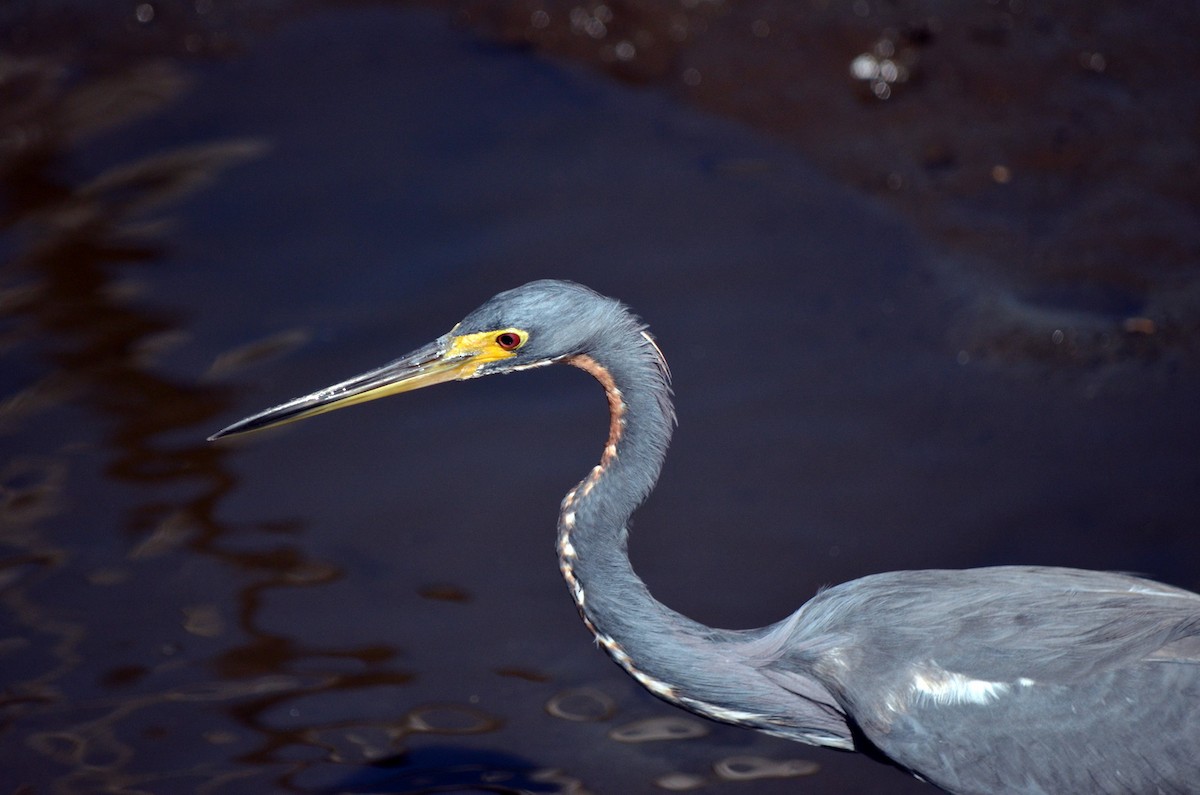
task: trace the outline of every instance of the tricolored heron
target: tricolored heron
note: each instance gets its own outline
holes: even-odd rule
[[[654,695],[700,715],[802,742],[869,753],[954,793],[1200,793],[1200,595],[1133,576],[1063,568],[1011,566],[956,570],[899,571],[869,576],[821,591],[787,619],[760,629],[733,631],[703,626],[658,603],[632,569],[626,549],[628,520],[656,483],[675,423],[668,369],[662,354],[643,324],[620,303],[574,283],[545,280],[501,293],[475,310],[443,337],[388,365],[237,422],[212,438],[255,430],[432,384],[564,363],[591,373],[604,388],[610,411],[608,438],[599,463],[562,500],[557,543],[560,567],[585,624],[612,658]]]

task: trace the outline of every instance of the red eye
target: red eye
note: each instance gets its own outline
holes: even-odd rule
[[[512,332],[501,332],[495,339],[495,343],[501,348],[506,351],[510,351],[514,350],[521,345],[522,339],[519,334]]]

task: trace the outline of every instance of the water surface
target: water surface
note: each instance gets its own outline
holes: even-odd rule
[[[25,102],[8,106],[0,337],[2,562],[0,780],[12,788],[70,792],[463,791],[634,792],[683,787],[761,792],[927,791],[898,772],[859,757],[810,748],[692,719],[645,694],[594,647],[559,579],[551,542],[559,498],[597,459],[607,424],[602,395],[581,373],[555,368],[408,395],[231,444],[209,445],[203,438],[234,419],[391,359],[440,334],[490,294],[537,277],[573,278],[626,301],[649,321],[673,366],[681,425],[658,491],[636,518],[631,554],[652,591],[673,608],[716,626],[752,627],[784,617],[822,585],[888,569],[1038,563],[1133,571],[1198,589],[1196,369],[1186,346],[1137,346],[1143,309],[1104,287],[1038,285],[1019,295],[968,270],[919,220],[830,177],[802,153],[736,122],[688,109],[671,98],[451,29],[437,12],[373,8],[285,8],[202,26],[181,50],[121,17],[99,47],[53,47],[10,64]],[[1039,349],[1023,324],[1008,347],[978,305],[1025,308],[1032,302],[1055,307]],[[1057,313],[1072,301],[1121,328],[1103,357]]]

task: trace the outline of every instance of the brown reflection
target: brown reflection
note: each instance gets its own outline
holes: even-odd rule
[[[389,647],[331,648],[304,645],[262,626],[259,612],[266,593],[280,589],[321,587],[340,579],[342,572],[285,540],[299,529],[295,521],[277,519],[240,527],[217,519],[218,506],[236,485],[224,462],[229,449],[204,442],[205,432],[232,401],[229,387],[172,378],[156,367],[160,354],[185,341],[186,319],[146,300],[127,273],[157,265],[168,251],[172,203],[219,182],[225,171],[265,153],[259,141],[226,140],[149,154],[85,180],[65,179],[70,150],[98,133],[150,115],[179,99],[189,83],[186,73],[170,62],[158,61],[89,76],[69,75],[66,65],[47,59],[0,60],[0,182],[5,194],[0,226],[15,243],[13,256],[0,266],[0,356],[16,351],[39,364],[40,374],[0,399],[0,427],[17,434],[25,423],[69,406],[86,408],[103,428],[104,489],[123,489],[121,502],[136,501],[117,523],[126,535],[129,561],[166,566],[175,552],[199,556],[228,570],[226,582],[213,582],[215,600],[234,586],[238,645],[216,652],[212,660],[182,660],[182,645],[167,643],[158,672],[205,667],[213,678],[144,693],[152,671],[147,665],[84,660],[81,650],[91,631],[85,622],[57,620],[55,607],[40,604],[35,585],[71,564],[70,533],[105,531],[111,520],[103,515],[105,496],[70,495],[61,448],[0,460],[0,586],[6,586],[2,604],[12,623],[33,638],[49,638],[49,662],[34,674],[7,682],[0,696],[0,728],[24,737],[27,750],[66,769],[55,785],[65,792],[120,791],[154,785],[177,787],[186,779],[211,785],[245,776],[276,775],[278,786],[313,762],[344,754],[330,734],[375,729],[394,739],[415,730],[412,716],[370,726],[311,718],[304,727],[283,729],[261,720],[262,713],[294,699],[408,683],[412,675],[393,667],[397,651]],[[199,701],[216,703],[250,735],[213,729],[204,736],[259,770],[232,770],[230,761],[200,761],[171,773],[137,774],[131,770],[155,767],[139,756],[176,735],[170,716],[177,706]],[[181,611],[180,629],[189,636],[215,641],[231,635],[216,603],[164,606],[164,612]],[[51,534],[45,523],[71,499],[95,502],[99,509],[93,527]],[[86,667],[96,667],[95,681],[112,696],[75,704],[75,679]],[[128,570],[110,568],[89,573],[90,585],[130,582]],[[247,551],[228,542],[249,535],[271,539],[271,546]],[[258,349],[227,357],[224,366],[262,353]],[[475,724],[489,731],[495,721],[475,716]]]
[[[963,355],[1090,366],[1125,360],[1168,363],[1178,356],[1194,364],[1200,351],[1200,282],[1193,266],[1200,247],[1200,181],[1195,178],[1195,123],[1200,105],[1190,77],[1200,65],[1200,15],[1171,6],[1142,9],[1090,4],[825,2],[645,0],[438,0],[460,24],[501,41],[578,61],[623,80],[650,85],[709,112],[737,119],[794,146],[841,183],[872,194],[912,221],[940,250],[936,272],[925,274],[958,304],[947,341]]]

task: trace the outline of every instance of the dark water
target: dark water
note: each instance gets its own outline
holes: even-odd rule
[[[820,173],[804,155],[735,123],[687,109],[661,91],[630,87],[450,28],[438,12],[354,8],[204,6],[218,19],[193,27],[163,15],[138,23],[138,7],[66,17],[45,41],[33,10],[7,33],[16,55],[0,74],[5,203],[0,276],[0,544],[0,784],[19,792],[509,791],[622,793],[687,788],[748,792],[928,792],[928,788],[861,757],[818,750],[696,720],[649,697],[593,647],[558,576],[551,540],[559,498],[596,460],[607,424],[602,397],[584,375],[555,369],[421,392],[224,446],[203,439],[231,420],[388,360],[440,334],[490,294],[540,276],[576,279],[625,300],[650,321],[674,369],[681,425],[659,490],[636,518],[632,555],[652,590],[672,607],[715,626],[753,626],[783,617],[822,585],[888,569],[1033,562],[1130,571],[1200,589],[1195,346],[1184,337],[1162,340],[1173,319],[1102,279],[990,281],[918,218]]]

